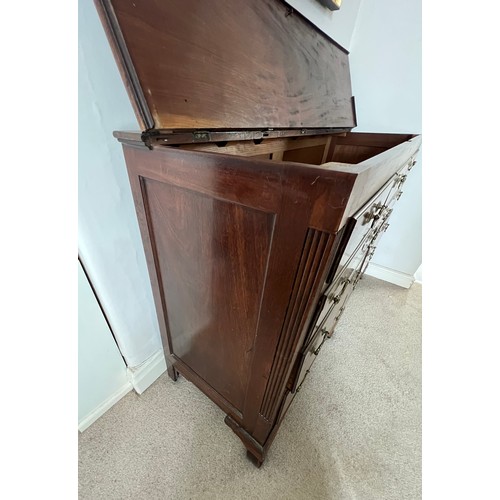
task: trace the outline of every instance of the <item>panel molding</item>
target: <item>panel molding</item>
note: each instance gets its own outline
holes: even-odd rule
[[[293,353],[294,347],[303,330],[304,315],[316,289],[314,285],[322,268],[324,263],[329,257],[329,249],[333,239],[332,234],[308,228],[298,266],[288,307],[282,327],[275,356],[273,363],[270,377],[265,391],[260,410],[260,414],[265,418],[270,421],[282,388],[285,383],[290,366],[289,362]]]
[[[169,346],[169,353],[179,359],[202,379],[241,415],[251,370],[252,351],[257,333],[277,214],[230,199],[224,199],[193,189],[139,176],[142,197],[152,248]],[[224,341],[224,349],[212,350],[213,346]],[[211,353],[211,362],[207,363],[207,352]],[[188,342],[196,337],[196,342]],[[231,378],[230,373],[238,375]],[[245,316],[245,321],[238,320]]]

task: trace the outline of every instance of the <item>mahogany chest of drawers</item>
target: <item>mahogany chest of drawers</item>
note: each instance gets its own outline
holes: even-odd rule
[[[253,463],[261,465],[291,402],[300,390],[324,342],[330,337],[389,222],[421,143],[418,135],[352,133],[356,123],[347,52],[280,0],[153,1],[95,0],[141,128],[139,132],[114,132],[122,143],[143,241],[169,374],[174,381],[180,373],[198,387],[227,414],[225,421],[242,440]]]

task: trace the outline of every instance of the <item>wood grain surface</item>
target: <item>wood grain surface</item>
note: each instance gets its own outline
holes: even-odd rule
[[[162,2],[151,0],[97,0],[109,18],[116,18],[118,26],[112,26],[113,36],[109,41],[127,54],[117,59],[118,64],[129,69],[121,74],[134,76],[132,85],[142,87],[138,95],[144,96],[154,123],[151,127],[158,129],[201,128],[217,129],[282,128],[313,127],[351,128],[355,126],[348,58],[347,52],[298,13],[292,10],[282,0],[212,0],[206,3],[195,0],[171,0]]]

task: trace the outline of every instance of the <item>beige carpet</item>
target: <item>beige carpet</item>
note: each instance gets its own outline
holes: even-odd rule
[[[406,290],[366,276],[360,283],[332,339],[325,345],[301,391],[293,403],[261,469],[256,468],[247,460],[242,443],[223,422],[224,413],[183,377],[175,384],[164,374],[141,397],[131,392],[79,437],[79,495],[81,499],[274,499],[363,499],[419,499],[421,495],[421,287],[416,285]]]

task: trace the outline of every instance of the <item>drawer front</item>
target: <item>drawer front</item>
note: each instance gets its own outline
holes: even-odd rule
[[[417,161],[412,156],[408,161],[393,177],[391,181],[391,187],[386,200],[381,207],[372,225],[373,233],[373,239],[371,244],[375,245],[378,241],[381,235],[386,232],[389,226],[389,222],[388,221],[392,214],[396,203],[401,197],[403,193],[405,183],[411,170]]]
[[[384,226],[392,213],[395,203],[399,200],[403,193],[405,183],[411,170],[416,162],[412,156],[397,173],[390,179],[390,186],[387,192],[387,196],[384,202],[380,206],[378,211],[373,219],[372,227],[376,233],[380,233],[381,228]],[[384,230],[384,232],[387,228],[387,225]]]
[[[331,337],[336,326],[345,309],[347,301],[361,278],[366,268],[366,264],[374,250],[373,249],[373,236],[365,239],[358,253],[353,260],[354,265],[348,269],[349,274],[345,273],[347,277],[342,277],[339,281],[337,288],[329,293],[327,303],[334,302],[334,306],[324,318],[321,328],[325,329],[329,338]]]
[[[298,392],[311,367],[320,351],[327,338],[327,329],[322,329],[317,331],[311,342],[307,345],[306,350],[301,356],[298,375],[292,388],[291,392]]]
[[[329,279],[329,283],[334,283],[340,279],[345,273],[346,269],[355,265],[351,262],[353,258],[359,251],[364,243],[374,236],[376,229],[376,223],[380,217],[379,213],[383,208],[386,201],[392,189],[392,183],[388,182],[384,187],[375,194],[352,218],[349,223],[354,226],[351,232],[345,237],[348,238],[347,243],[343,246],[344,250],[339,263],[333,274]]]
[[[381,212],[385,209],[385,205],[393,190],[394,183],[390,180],[377,194],[372,200],[353,216],[357,220],[359,225],[371,228],[381,216]]]
[[[356,285],[357,279],[347,282],[340,299],[339,302],[330,307],[329,312],[323,319],[320,324],[315,325],[313,337],[306,345],[302,351],[299,358],[298,374],[292,387],[290,392],[297,392],[310,370],[310,369],[320,352],[326,340],[331,337],[331,333],[345,309],[345,304]]]
[[[303,348],[299,355],[298,364],[294,381],[290,388],[292,393],[298,391],[327,338],[331,336],[346,307],[348,299],[365,272],[375,251],[379,239],[389,226],[389,219],[393,211],[393,207],[402,194],[402,188],[407,177],[407,173],[415,163],[412,157],[362,209],[357,212],[353,218],[355,225],[351,233],[333,280],[319,300],[309,331],[305,339]]]
[[[329,317],[336,314],[350,285],[357,282],[360,269],[364,260],[364,256],[372,239],[374,233],[370,230],[367,237],[359,244],[355,253],[348,258],[334,281],[323,293],[319,300],[310,323],[309,331],[304,340],[303,345],[307,345]]]
[[[316,311],[311,322],[311,326],[305,340],[297,362],[298,363],[297,374],[291,387],[291,392],[295,391],[303,381],[316,357],[319,353],[326,338],[330,337],[334,327],[342,314],[347,299],[358,282],[367,251],[369,251],[371,238],[365,238],[358,247],[357,251],[350,259],[348,265],[344,266],[343,271],[331,286],[327,290],[323,295],[318,303]]]

